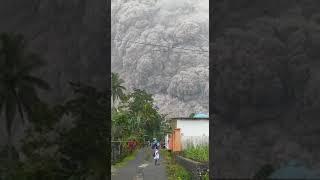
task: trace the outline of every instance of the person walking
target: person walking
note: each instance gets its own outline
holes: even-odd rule
[[[158,163],[160,157],[159,150],[158,149],[160,148],[156,147],[154,154],[155,166],[159,164]]]

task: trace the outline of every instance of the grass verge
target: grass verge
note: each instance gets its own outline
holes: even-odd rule
[[[112,164],[112,168],[113,168],[117,169],[122,167],[126,165],[129,161],[134,160],[137,154],[138,150],[136,150],[134,151],[123,159],[122,161],[117,163],[113,165]]]
[[[169,152],[166,150],[161,150],[162,153],[165,160],[167,173],[168,177],[168,180],[191,180],[191,174],[183,167],[178,164],[175,163],[173,159],[173,155]]]

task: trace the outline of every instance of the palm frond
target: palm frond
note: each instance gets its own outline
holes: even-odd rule
[[[35,70],[40,68],[46,65],[45,61],[41,59],[42,58],[38,55],[34,53],[30,53],[26,55],[25,56],[24,60],[25,62],[20,66],[22,66],[19,71],[18,74],[21,75],[28,74]]]
[[[119,84],[118,88],[123,90],[127,90],[126,89],[124,86],[120,86]]]
[[[35,85],[36,86],[41,89],[48,90],[50,90],[50,85],[45,81],[39,78],[29,75],[22,77],[23,80]]]
[[[39,99],[37,95],[37,93],[34,87],[25,85],[24,85],[22,86],[21,86],[18,92],[18,95],[20,99],[21,100],[24,107],[28,111],[30,111],[33,104],[34,104],[39,101]]]
[[[25,120],[23,112],[23,105],[20,97],[19,96],[18,92],[14,92],[15,98],[17,100],[16,103],[17,103],[18,111],[22,120],[23,124],[25,121]]]

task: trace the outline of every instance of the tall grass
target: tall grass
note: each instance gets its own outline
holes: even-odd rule
[[[200,162],[208,162],[209,160],[209,146],[207,145],[199,145],[195,146],[189,145],[182,153],[183,156],[189,159],[191,159]]]
[[[175,163],[173,159],[173,154],[165,150],[162,150],[162,153],[165,158],[167,174],[168,176],[168,180],[192,180],[191,175],[185,168],[180,165]]]

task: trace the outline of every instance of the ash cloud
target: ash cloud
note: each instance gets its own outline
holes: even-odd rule
[[[112,71],[119,73],[122,78],[126,81],[126,87],[130,89],[137,88],[144,89],[148,92],[154,94],[154,98],[161,112],[169,114],[171,116],[187,116],[193,112],[208,112],[209,84],[209,59],[208,55],[209,35],[209,14],[208,7],[209,1],[199,0],[112,0]],[[153,46],[148,44],[164,45],[162,46]],[[134,42],[141,42],[144,44],[138,43]]]

